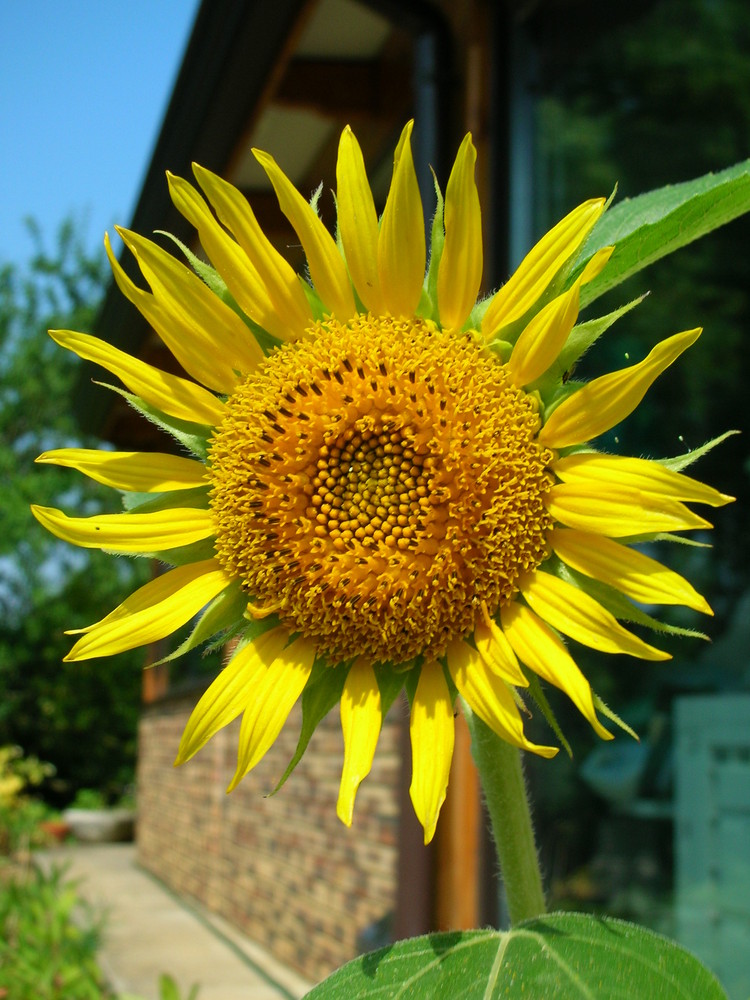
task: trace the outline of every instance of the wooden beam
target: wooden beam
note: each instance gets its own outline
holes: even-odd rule
[[[410,93],[410,72],[406,62],[398,64],[381,60],[336,60],[299,58],[290,63],[274,97],[275,103],[307,109],[327,117],[336,119],[353,115],[366,115],[376,117],[394,114],[389,97],[394,93]]]
[[[448,793],[442,809],[436,834],[437,858],[435,913],[436,930],[444,931],[475,928],[480,922],[480,825],[481,808],[479,779],[471,756],[469,731],[463,715],[456,716],[455,744]]]

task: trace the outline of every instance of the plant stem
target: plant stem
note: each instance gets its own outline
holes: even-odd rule
[[[472,737],[472,755],[478,769],[491,821],[492,830],[499,860],[512,924],[542,915],[546,909],[528,798],[522,767],[520,751],[500,738],[474,714],[464,702],[463,706]]]

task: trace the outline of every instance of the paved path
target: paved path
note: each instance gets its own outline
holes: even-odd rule
[[[189,907],[136,864],[134,847],[130,844],[80,845],[44,852],[47,860],[70,864],[69,875],[80,880],[79,893],[97,908],[107,911],[103,947],[98,956],[99,963],[112,986],[118,993],[135,995],[140,1000],[159,1000],[158,981],[161,973],[169,973],[180,987],[180,997],[186,997],[193,983],[199,984],[198,1000],[296,1000],[310,988],[297,974],[282,965],[220,918]]]

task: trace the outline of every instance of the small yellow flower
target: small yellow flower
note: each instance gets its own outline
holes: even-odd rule
[[[600,249],[577,273],[572,264],[605,206],[600,198],[573,210],[535,246],[509,281],[491,299],[477,303],[483,268],[480,209],[474,175],[476,153],[469,135],[461,144],[434,227],[429,264],[408,124],[396,148],[391,189],[379,221],[359,145],[348,127],[341,136],[337,168],[338,242],[268,154],[255,151],[306,253],[310,281],[301,278],[267,240],[246,200],[233,186],[196,165],[199,192],[179,177],[168,177],[173,202],[195,227],[212,267],[194,260],[194,271],[144,237],[120,230],[151,291],[132,284],[106,243],[116,281],[153,327],[193,381],[160,371],[88,335],[54,330],[55,341],[117,375],[133,405],[176,435],[194,457],[67,449],[44,453],[38,461],[66,465],[123,492],[153,496],[123,513],[81,518],[35,506],[38,521],[67,542],[116,552],[153,554],[174,565],[80,635],[67,660],[107,655],[162,639],[204,611],[185,649],[215,635],[240,637],[234,655],[200,700],[186,727],[176,761],[186,762],[224,725],[242,715],[235,786],[271,747],[298,698],[315,685],[319,714],[339,700],[345,753],[337,814],[350,825],[357,787],[370,770],[383,716],[403,686],[410,700],[414,808],[430,841],[446,791],[454,738],[453,706],[459,693],[475,714],[510,744],[549,757],[558,749],[531,743],[523,733],[520,690],[530,686],[543,703],[536,676],[565,691],[602,739],[612,737],[596,715],[601,706],[560,635],[600,650],[660,661],[668,657],[620,624],[632,602],[679,604],[710,614],[706,601],[683,579],[628,543],[711,525],[686,507],[687,501],[719,506],[731,499],[657,461],[603,455],[586,444],[633,412],[654,380],[700,335],[696,329],[664,339],[643,361],[583,385],[561,378],[570,360],[581,287],[604,269],[613,248]]]

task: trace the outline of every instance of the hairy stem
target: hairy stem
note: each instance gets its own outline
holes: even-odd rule
[[[546,911],[543,889],[525,781],[523,775],[520,751],[500,738],[463,704],[472,737],[472,754],[478,769],[491,821],[492,830],[499,860],[512,924],[541,915]]]

